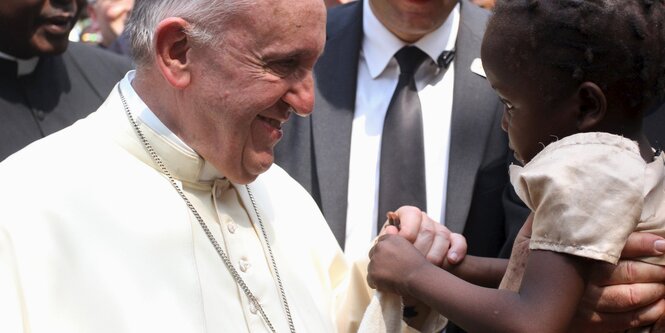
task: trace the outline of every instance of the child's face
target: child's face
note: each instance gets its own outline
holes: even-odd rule
[[[520,42],[516,42],[515,35],[505,39],[503,34],[488,32],[483,42],[482,51],[482,61],[489,82],[498,94],[505,106],[502,121],[502,129],[508,133],[511,149],[515,150],[515,158],[523,164],[527,163],[547,145],[560,138],[576,133],[575,103],[572,97],[565,96],[552,99],[547,97],[553,94],[551,90],[544,87],[556,87],[556,83],[545,84],[544,80],[552,79],[547,69],[535,62],[534,57],[525,57],[516,55],[524,44]]]

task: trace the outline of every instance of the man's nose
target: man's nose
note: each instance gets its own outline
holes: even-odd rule
[[[314,100],[314,82],[311,70],[301,79],[293,83],[282,99],[284,102],[291,106],[295,114],[305,117],[311,114],[313,110]]]

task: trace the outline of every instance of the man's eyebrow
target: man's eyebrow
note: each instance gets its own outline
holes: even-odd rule
[[[279,52],[279,51],[268,53],[263,57],[266,60],[293,59],[298,59],[305,58],[311,56],[320,56],[320,54],[316,54],[310,50],[300,49],[292,50],[285,52]]]

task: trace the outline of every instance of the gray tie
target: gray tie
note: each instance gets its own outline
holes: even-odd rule
[[[412,205],[426,211],[425,160],[423,142],[423,128],[420,102],[415,84],[414,73],[420,65],[428,56],[418,48],[413,46],[405,46],[394,55],[400,67],[400,73],[397,85],[388,108],[383,128],[380,161],[379,196],[378,227],[379,232],[385,221],[387,212],[398,208],[403,205]]]

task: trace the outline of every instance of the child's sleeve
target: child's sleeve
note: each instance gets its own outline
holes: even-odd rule
[[[530,249],[555,251],[612,263],[617,263],[627,238],[639,222],[644,200],[644,181],[646,164],[640,155],[636,143],[624,138],[604,133],[582,133],[565,138],[548,146],[523,168],[511,167],[511,180],[519,196],[535,213]]]

